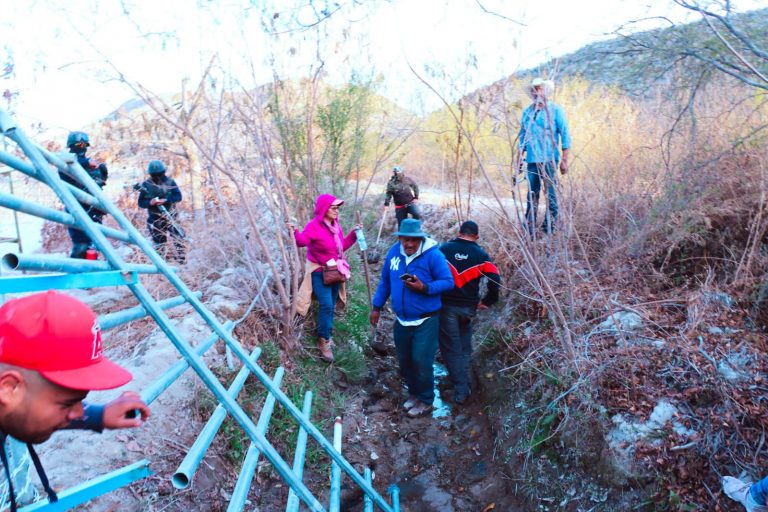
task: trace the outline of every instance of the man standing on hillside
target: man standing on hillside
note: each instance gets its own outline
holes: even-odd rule
[[[484,310],[496,303],[499,297],[500,278],[496,267],[487,253],[477,243],[479,236],[479,228],[476,222],[469,220],[461,224],[458,237],[442,245],[440,249],[445,256],[454,279],[455,288],[442,294],[442,308],[440,314],[440,330],[439,345],[441,354],[453,386],[453,401],[458,404],[465,403],[471,392],[469,373],[472,350],[472,322],[477,310]],[[484,277],[488,278],[487,291],[483,299],[479,298],[480,280]]]
[[[391,201],[394,200],[396,216],[399,227],[403,219],[407,218],[409,213],[415,219],[421,219],[421,217],[417,202],[419,198],[419,189],[414,180],[406,176],[400,166],[393,167],[393,174],[387,184],[384,208],[388,208]]]
[[[548,211],[542,227],[544,233],[551,233],[554,229],[558,211],[556,191],[556,167],[564,176],[568,171],[568,161],[571,139],[564,111],[561,107],[549,101],[549,97],[554,91],[553,81],[535,77],[531,83],[528,91],[533,101],[523,112],[520,126],[519,141],[520,168],[522,164],[522,154],[526,154],[528,189],[526,216],[526,222],[529,233],[534,236],[537,224],[537,211],[542,182],[546,184],[548,199]],[[562,146],[562,156],[558,150]]]
[[[453,279],[445,258],[438,248],[438,244],[421,230],[421,220],[405,218],[396,234],[400,241],[389,249],[381,271],[381,278],[372,301],[372,310],[370,314],[370,324],[375,327],[379,320],[381,310],[390,296],[396,317],[394,324],[394,339],[401,377],[406,381],[409,397],[403,406],[410,417],[417,417],[430,411],[435,396],[433,366],[438,344],[439,316],[441,305],[441,294],[453,288]]]
[[[100,188],[104,187],[108,178],[108,170],[106,164],[102,163],[98,164],[91,162],[90,158],[86,156],[87,149],[90,145],[88,136],[85,132],[75,131],[68,134],[67,145],[70,152],[76,155],[77,162],[84,169]],[[92,243],[91,239],[84,231],[71,227],[67,227],[68,232],[73,244],[70,257],[84,259],[87,251]],[[104,212],[94,206],[80,203],[90,218],[97,223],[102,223]],[[87,187],[73,176],[60,170],[59,175],[62,180],[86,192]]]

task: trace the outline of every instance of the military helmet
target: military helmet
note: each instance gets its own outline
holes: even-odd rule
[[[154,160],[149,163],[148,168],[148,173],[151,175],[157,174],[161,174],[166,172],[166,168],[162,161],[158,160]]]
[[[67,138],[67,147],[71,150],[69,151],[75,153],[80,152],[84,152],[88,146],[90,146],[88,135],[84,132],[78,131],[70,132]]]

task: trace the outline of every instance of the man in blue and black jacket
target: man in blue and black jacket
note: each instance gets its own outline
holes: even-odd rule
[[[136,187],[140,192],[138,200],[138,207],[147,209],[148,213],[147,225],[156,250],[166,257],[170,251],[169,242],[172,242],[174,251],[171,255],[180,263],[184,263],[186,248],[184,241],[184,232],[179,228],[176,206],[182,199],[182,194],[175,180],[167,176],[165,164],[158,160],[153,160],[148,165],[147,174],[151,177]]]
[[[96,164],[86,155],[87,149],[90,145],[88,136],[85,132],[76,131],[68,133],[67,144],[69,151],[75,155],[78,163],[88,174],[100,188],[104,187],[108,178],[108,169],[105,163]],[[87,251],[92,242],[88,234],[81,230],[73,227],[68,227],[68,232],[73,244],[70,257],[84,259]],[[80,203],[90,218],[97,223],[101,223],[105,213],[97,207]],[[62,180],[88,193],[87,187],[72,175],[60,170],[59,175]]]
[[[381,278],[372,301],[373,307],[370,317],[371,325],[376,326],[379,320],[380,312],[388,298],[392,298],[392,307],[397,317],[394,326],[394,339],[401,375],[406,382],[410,396],[404,406],[409,416],[416,417],[429,411],[435,396],[433,366],[438,343],[439,317],[441,306],[441,294],[453,288],[453,279],[445,258],[438,248],[438,244],[422,231],[420,219],[404,219],[396,233],[400,241],[388,250],[382,269]]]
[[[498,301],[499,296],[500,278],[496,267],[487,253],[477,243],[479,236],[479,228],[476,222],[469,220],[461,224],[458,237],[442,245],[440,249],[445,256],[454,279],[455,288],[442,294],[443,307],[441,311],[439,344],[442,357],[448,371],[454,393],[453,398],[454,402],[460,404],[465,402],[471,393],[469,374],[470,360],[472,352],[472,322],[477,310],[487,309]],[[488,279],[486,295],[480,300],[480,281],[484,276]]]

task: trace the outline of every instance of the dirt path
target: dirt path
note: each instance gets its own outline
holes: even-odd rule
[[[401,510],[416,512],[503,511],[524,510],[523,506],[508,490],[511,486],[499,463],[493,460],[494,436],[488,425],[481,400],[477,395],[461,407],[437,397],[432,415],[419,418],[409,418],[401,406],[405,399],[390,338],[387,354],[377,356],[370,362],[371,378],[352,402],[344,419],[344,455],[358,467],[368,464],[375,472],[377,489],[394,482],[398,484],[401,494]],[[341,510],[362,510],[362,500],[360,493],[348,490]],[[436,362],[435,368],[439,394],[445,377],[443,366]]]

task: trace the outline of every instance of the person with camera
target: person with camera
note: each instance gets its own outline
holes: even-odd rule
[[[166,258],[169,250],[168,243],[171,240],[174,251],[172,257],[180,263],[184,263],[186,248],[184,242],[185,235],[179,226],[176,208],[176,204],[182,201],[182,194],[174,179],[166,176],[166,167],[160,160],[152,160],[148,166],[148,173],[150,177],[138,186],[139,191],[138,206],[148,210],[148,228],[157,251]]]
[[[356,225],[346,237],[339,221],[339,209],[345,202],[329,194],[321,194],[316,200],[314,218],[307,223],[302,232],[291,222],[285,223],[295,239],[297,247],[307,247],[305,274],[297,296],[297,312],[303,316],[308,313],[312,294],[317,298],[319,305],[317,319],[317,346],[322,359],[333,363],[332,340],[334,312],[337,301],[341,298],[342,302],[346,301],[344,282],[350,278],[350,267],[343,254],[357,241],[357,230],[363,226]]]
[[[69,133],[67,140],[67,145],[69,152],[75,154],[78,163],[96,183],[100,188],[104,187],[108,178],[108,169],[105,163],[97,164],[85,155],[90,144],[88,135],[80,131],[74,131]],[[85,259],[88,250],[92,244],[90,237],[83,231],[72,227],[67,227],[68,233],[72,242],[71,258]],[[80,203],[90,218],[97,223],[102,223],[104,212],[96,207],[84,203]],[[72,185],[83,191],[87,192],[87,187],[69,173],[59,170],[59,176],[63,181]]]
[[[441,303],[441,294],[454,288],[454,280],[445,257],[439,249],[438,243],[422,231],[421,221],[417,219],[404,219],[395,235],[399,241],[389,249],[382,268],[381,277],[372,301],[372,309],[369,319],[374,328],[378,323],[381,310],[390,296],[396,317],[393,332],[400,373],[407,385],[409,397],[403,405],[410,417],[417,417],[430,411],[435,396],[434,385],[433,365],[438,345]]]

